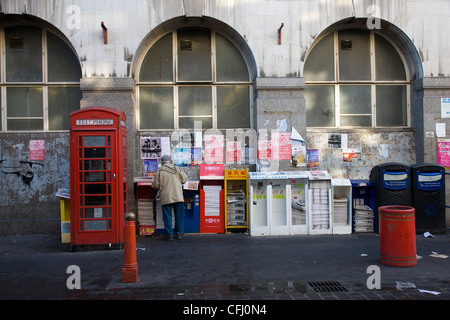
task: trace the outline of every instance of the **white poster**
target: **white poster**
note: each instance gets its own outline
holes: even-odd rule
[[[441,98],[441,118],[450,118],[450,98]]]

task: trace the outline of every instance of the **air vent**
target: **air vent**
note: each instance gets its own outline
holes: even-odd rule
[[[24,38],[10,38],[10,48],[13,49],[23,49],[24,47]]]
[[[341,40],[341,50],[352,50],[352,40]]]
[[[192,51],[192,41],[190,40],[181,40],[181,51]]]
[[[338,282],[336,281],[328,281],[324,282],[307,282],[308,285],[316,292],[347,292],[348,290]]]

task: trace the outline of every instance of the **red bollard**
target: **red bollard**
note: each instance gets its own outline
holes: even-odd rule
[[[136,283],[138,280],[138,273],[136,253],[136,242],[135,219],[136,217],[134,213],[129,212],[125,215],[124,238],[124,265],[122,271],[122,283]]]

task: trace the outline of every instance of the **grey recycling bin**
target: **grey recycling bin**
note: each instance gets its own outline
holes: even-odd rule
[[[402,163],[391,162],[389,163],[380,164],[372,168],[370,175],[370,179],[375,185],[375,199],[374,224],[375,232],[378,232],[379,228],[378,208],[382,206],[399,205],[412,207],[412,201],[410,177],[410,166]]]
[[[445,168],[439,165],[427,163],[417,164],[411,166],[411,183],[413,207],[415,208],[416,222],[416,233],[423,233],[427,231],[431,233],[444,233],[446,230],[445,205]]]

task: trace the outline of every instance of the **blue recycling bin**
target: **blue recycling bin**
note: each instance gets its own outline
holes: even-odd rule
[[[416,233],[423,233],[427,231],[431,233],[444,233],[446,230],[445,205],[445,167],[439,165],[427,163],[417,164],[411,166],[412,195],[413,205],[415,209],[416,221]]]
[[[402,163],[391,162],[389,163],[380,164],[372,168],[369,178],[375,185],[375,200],[374,223],[375,231],[378,232],[379,223],[378,214],[378,208],[382,206],[397,205],[407,206],[412,207],[412,200],[410,176],[410,166]]]

